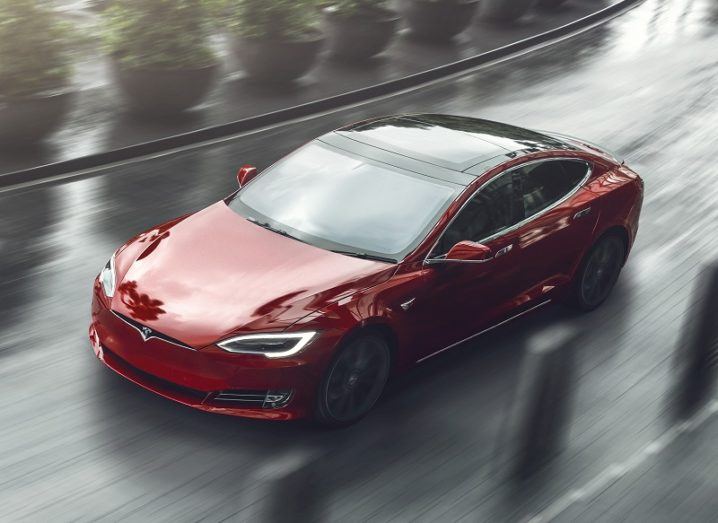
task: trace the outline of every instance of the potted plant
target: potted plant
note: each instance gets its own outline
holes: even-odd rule
[[[514,21],[522,17],[532,7],[536,0],[484,0],[481,14],[482,18],[505,23]]]
[[[398,14],[387,7],[387,0],[334,0],[323,9],[325,25],[331,54],[336,57],[347,60],[358,61],[368,60],[386,49],[395,33],[399,18]]]
[[[463,31],[470,25],[479,4],[479,0],[405,0],[404,14],[414,36],[423,39],[448,41]]]
[[[156,116],[165,116],[179,113],[195,106],[203,100],[213,86],[220,67],[218,60],[210,45],[211,23],[214,11],[212,2],[197,0],[114,0],[105,12],[107,23],[106,39],[111,55],[113,71],[118,85],[131,109],[138,113]]]
[[[252,79],[263,82],[276,83],[290,82],[304,75],[312,68],[323,45],[324,38],[320,31],[316,28],[319,14],[316,0],[238,0],[234,5],[232,29],[235,36],[233,43],[233,50],[247,75]]]
[[[69,52],[72,36],[71,32],[58,18],[55,12],[48,9],[45,2],[40,0],[2,0],[0,4],[0,145],[5,146],[27,145],[39,142],[59,127],[68,111],[74,94],[70,89],[70,81],[72,70]]]

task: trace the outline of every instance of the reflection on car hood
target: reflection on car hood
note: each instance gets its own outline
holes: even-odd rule
[[[167,228],[154,229],[158,234],[140,236],[135,242],[145,241],[144,249],[126,249],[139,254],[122,278],[112,303],[112,309],[199,349],[237,331],[281,330],[324,305],[330,299],[368,287],[385,280],[395,271],[395,265],[354,258],[326,251],[274,233],[249,222],[229,209],[224,202],[219,202]]]

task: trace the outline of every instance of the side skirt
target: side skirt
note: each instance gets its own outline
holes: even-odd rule
[[[415,362],[418,364],[459,345],[495,329],[520,317],[545,305],[551,302],[551,298],[537,304],[514,315],[500,322],[481,331],[466,338],[441,349],[418,360]]]

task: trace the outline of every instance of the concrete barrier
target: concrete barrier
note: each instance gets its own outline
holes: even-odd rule
[[[703,268],[696,282],[691,303],[687,312],[683,331],[675,353],[676,382],[673,397],[678,417],[688,416],[703,404],[713,389],[718,363],[718,261]]]
[[[580,340],[579,329],[566,325],[560,325],[541,334],[530,341],[522,366],[519,385],[512,415],[512,445],[510,457],[514,474],[521,476],[529,474],[542,465],[561,449],[569,423],[575,382],[575,352]]]
[[[257,520],[263,523],[315,523],[323,520],[321,496],[322,488],[318,485],[323,475],[319,472],[320,460],[317,453],[298,453],[280,457],[270,463],[257,474],[256,481],[264,486],[259,489],[261,498],[257,500],[260,505]]]

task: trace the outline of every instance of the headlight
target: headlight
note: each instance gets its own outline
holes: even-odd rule
[[[106,296],[110,298],[114,297],[116,283],[115,264],[115,256],[114,253],[101,272],[99,278]]]
[[[236,353],[257,354],[261,354],[269,358],[278,358],[290,356],[297,354],[312,341],[317,333],[313,331],[312,332],[265,334],[258,334],[237,336],[220,342],[217,345],[225,351]]]

